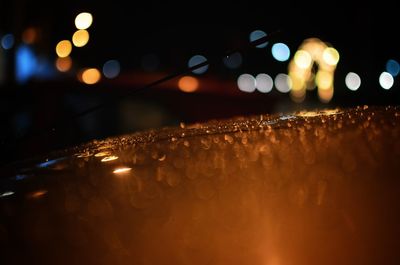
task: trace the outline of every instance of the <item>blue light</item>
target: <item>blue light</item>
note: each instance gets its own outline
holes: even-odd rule
[[[264,31],[258,30],[254,30],[256,31],[251,32],[249,37],[250,41],[251,42],[255,41],[263,37],[267,36],[267,35]],[[266,43],[262,43],[256,46],[256,48],[265,48],[268,44],[268,42],[264,42]]]
[[[14,36],[11,34],[6,34],[6,36],[5,34],[1,40],[1,46],[6,50],[11,49],[13,47],[14,43]]]
[[[23,180],[29,177],[27,176],[29,175],[19,174],[15,176],[15,180],[19,181],[22,180]]]
[[[20,133],[25,133],[28,128],[32,125],[32,122],[30,114],[27,112],[20,112],[16,114],[14,118],[14,126],[16,131]]]
[[[57,163],[66,159],[66,157],[59,157],[61,158],[51,159],[53,160],[48,160],[44,162],[37,164],[37,167],[42,168],[47,168],[51,166],[56,164]]]
[[[288,46],[286,44],[282,43],[275,43],[272,47],[272,49],[271,49],[273,57],[278,61],[279,61],[283,62],[288,60],[290,56],[290,50]]]
[[[398,62],[395,60],[391,59],[387,61],[386,66],[386,71],[389,73],[394,77],[396,77],[400,72],[400,66]]]
[[[35,79],[36,78],[45,79],[49,79],[53,78],[56,74],[56,71],[54,67],[54,64],[50,63],[48,59],[43,57],[40,57],[36,59],[36,69],[34,72]]]
[[[21,84],[22,84],[28,81],[28,79],[34,75],[36,71],[37,65],[37,61],[35,56],[33,52],[29,46],[25,45],[19,45],[16,51],[15,60],[15,69],[16,81]]]
[[[110,79],[114,78],[118,76],[120,72],[120,63],[116,60],[110,60],[105,63],[104,62],[103,68],[103,72],[104,76]]]
[[[192,57],[191,57],[188,63],[188,67],[190,68],[194,66],[198,65],[204,62],[207,62],[207,60],[204,56],[200,55],[196,55]],[[208,68],[208,65],[206,65],[192,71],[193,73],[198,74],[202,74],[206,72]]]

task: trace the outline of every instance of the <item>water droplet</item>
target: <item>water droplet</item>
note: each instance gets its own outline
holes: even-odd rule
[[[166,158],[166,154],[163,155],[157,159],[160,161],[164,161]]]
[[[204,138],[201,139],[201,144],[202,148],[206,150],[210,149],[211,145],[210,141]]]
[[[102,160],[101,158],[101,162],[107,162],[115,160],[119,159],[118,158],[118,156],[108,156],[104,157]]]
[[[99,157],[110,156],[111,154],[111,152],[105,151],[103,152],[99,152],[94,155],[95,157]]]
[[[234,141],[233,137],[229,135],[225,134],[224,137],[225,140],[230,144],[232,144]]]
[[[86,158],[91,156],[93,155],[89,152],[83,152],[85,153],[80,153],[76,154],[77,157],[82,158]]]

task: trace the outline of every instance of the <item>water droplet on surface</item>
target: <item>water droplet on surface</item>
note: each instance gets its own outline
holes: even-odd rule
[[[206,150],[210,149],[211,145],[211,142],[207,139],[203,138],[202,140],[201,138],[201,147]]]
[[[118,158],[118,156],[108,156],[104,157],[102,160],[101,158],[101,162],[107,162],[115,160],[119,159]]]
[[[230,144],[232,144],[234,141],[233,137],[229,135],[225,134],[224,137],[225,141],[226,141]]]
[[[99,152],[94,155],[95,157],[99,157],[110,156],[111,154],[111,152],[105,151],[101,152]]]
[[[166,154],[163,154],[162,156],[157,159],[160,161],[164,161],[166,158],[167,157]]]

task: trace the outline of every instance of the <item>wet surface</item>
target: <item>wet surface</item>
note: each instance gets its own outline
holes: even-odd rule
[[[398,264],[400,259],[398,239],[400,235],[400,107],[362,107],[357,108],[300,112],[282,115],[265,115],[193,124],[101,140],[16,164],[2,169],[0,191],[0,252],[5,264],[261,264]]]

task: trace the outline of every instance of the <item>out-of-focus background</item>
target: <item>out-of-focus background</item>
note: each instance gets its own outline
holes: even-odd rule
[[[86,1],[2,0],[0,4],[0,91],[2,164],[16,160],[96,139],[162,127],[244,115],[287,112],[304,109],[347,107],[359,105],[398,105],[400,101],[400,89],[398,80],[400,56],[396,8],[386,3],[350,2],[339,4],[333,1],[317,1],[312,4],[299,1],[228,2],[176,1]],[[249,43],[264,36],[272,36],[268,42],[245,50]],[[168,81],[146,89],[149,84],[175,73],[183,73]],[[207,60],[212,64],[184,74],[185,69]],[[85,110],[98,106],[96,110],[80,116]],[[228,57],[224,57],[225,52],[239,50]]]

